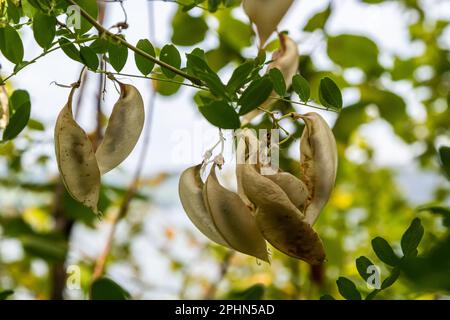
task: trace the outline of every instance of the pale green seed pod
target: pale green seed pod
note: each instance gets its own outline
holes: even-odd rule
[[[243,0],[243,6],[244,10],[251,21],[251,22],[255,24],[257,29],[260,42],[259,46],[263,48],[268,39],[276,30],[278,25],[289,9],[293,2],[293,0]]]
[[[325,260],[325,254],[322,242],[317,234],[305,220],[305,216],[291,201],[285,192],[273,181],[258,173],[253,166],[247,165],[242,171],[242,185],[245,193],[248,197],[256,206],[256,213],[255,215],[258,226],[266,240],[276,248],[282,252],[295,258],[303,260],[313,265],[320,264]]]
[[[92,143],[82,128],[76,122],[73,117],[72,108],[72,100],[75,89],[74,87],[69,96],[68,102],[61,111],[56,122],[54,134],[55,142],[55,150],[59,170],[63,182],[70,195],[76,200],[97,213],[97,206],[99,198],[100,186],[100,174],[94,152]]]
[[[106,129],[104,137],[96,152],[96,155],[101,174],[105,174],[116,167],[126,159],[135,147],[138,141],[144,126],[145,118],[144,103],[141,95],[135,86],[124,84],[119,82],[121,93],[120,97],[114,106]]]
[[[237,251],[253,256],[264,261],[269,261],[266,243],[256,224],[256,222],[251,212],[238,195],[221,186],[217,179],[214,165],[203,189],[203,196],[207,208],[213,218],[214,222],[221,234],[230,246]]]
[[[301,161],[302,178],[306,185],[309,191],[309,197],[307,201],[305,214],[306,220],[310,225],[314,224],[323,208],[328,201],[335,183],[338,162],[336,141],[330,128],[324,119],[318,114],[313,112],[300,116],[306,125],[301,138],[301,144],[300,148],[301,154]]]

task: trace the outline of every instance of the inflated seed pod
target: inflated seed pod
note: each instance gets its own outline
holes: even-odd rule
[[[317,234],[305,220],[303,213],[297,208],[294,205],[284,191],[275,183],[271,180],[259,174],[253,166],[247,165],[242,172],[243,175],[242,179],[244,191],[248,197],[256,206],[256,212],[255,216],[258,226],[266,240],[276,248],[287,255],[303,260],[313,265],[322,263],[325,259],[325,254],[322,242]]]
[[[68,102],[61,111],[57,119],[54,132],[56,157],[62,180],[68,192],[73,198],[92,210],[96,213],[98,212],[97,207],[100,189],[100,174],[94,152],[92,143],[82,128],[76,122],[73,117],[72,108],[72,100],[75,89],[74,87],[69,96]]]
[[[300,116],[306,125],[302,135],[300,148],[301,154],[301,161],[302,178],[306,185],[309,191],[309,197],[307,201],[305,214],[306,220],[310,225],[314,224],[323,208],[329,199],[335,182],[338,162],[336,141],[330,128],[324,119],[318,114],[313,112]]]
[[[245,254],[253,256],[264,261],[269,261],[266,243],[256,224],[256,222],[251,212],[238,195],[226,189],[218,182],[214,165],[211,170],[210,174],[205,184],[203,193],[205,204],[211,215],[215,224],[223,237],[232,248]]]
[[[249,18],[256,26],[260,42],[260,47],[262,48],[272,33],[276,31],[278,25],[292,4],[294,0],[243,0],[243,6],[244,10]]]
[[[303,210],[305,203],[309,196],[309,192],[304,182],[299,179],[293,175],[287,172],[280,172],[273,175],[266,175],[266,177],[278,185],[286,194],[295,207],[299,208],[299,209]]]
[[[143,128],[145,119],[144,103],[142,97],[137,88],[131,85],[125,84],[119,82],[121,93],[120,97],[114,106],[106,129],[104,137],[96,152],[96,155],[101,174],[105,174],[116,167],[125,160],[135,147],[137,143]]]
[[[221,245],[229,247],[228,243],[222,236],[218,230],[210,214],[205,205],[203,198],[203,190],[204,184],[200,175],[201,165],[196,165],[198,166],[191,167],[185,170],[181,175],[179,183],[179,194],[182,205],[189,218],[198,229],[207,237],[211,240]]]

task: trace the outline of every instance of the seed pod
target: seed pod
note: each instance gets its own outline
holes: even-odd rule
[[[62,179],[68,192],[73,198],[92,210],[96,213],[98,212],[97,207],[100,189],[100,175],[92,144],[90,140],[84,131],[76,122],[73,117],[72,110],[72,100],[75,89],[74,87],[69,96],[68,102],[61,111],[56,122],[54,134],[55,140],[55,149],[58,166]]]
[[[5,129],[9,121],[9,101],[5,86],[1,84],[0,89],[0,129]]]
[[[300,116],[306,125],[302,135],[300,148],[301,152],[301,162],[302,178],[308,188],[310,195],[307,201],[307,205],[305,213],[306,221],[311,225],[313,225],[321,211],[329,199],[335,182],[338,162],[336,141],[330,128],[323,118],[318,114],[313,112]]]
[[[278,185],[271,180],[259,174],[254,167],[247,165],[243,172],[242,178],[244,191],[248,197],[256,206],[256,219],[258,226],[266,240],[279,250],[288,255],[305,261],[313,265],[322,263],[325,259],[325,255],[322,243],[318,235],[305,220],[303,213],[295,207],[286,194]]]
[[[235,250],[255,257],[264,261],[269,261],[266,244],[264,239],[256,224],[255,220],[251,212],[238,195],[221,186],[217,179],[214,165],[211,170],[210,174],[205,184],[203,193],[205,204],[212,216],[216,226],[229,245]]]
[[[303,181],[302,181],[293,175],[287,172],[281,172],[274,175],[266,175],[266,177],[278,185],[286,194],[295,207],[300,208],[298,209],[303,209],[305,203],[309,196],[309,193],[307,188]]]
[[[280,49],[275,52],[272,57],[273,61],[268,65],[268,70],[275,68],[279,69],[283,75],[286,85],[286,87],[290,87],[292,84],[292,79],[297,72],[299,67],[299,53],[297,43],[293,40],[286,34],[282,33],[279,35],[280,43]]]
[[[187,169],[181,174],[179,185],[179,194],[182,205],[189,218],[198,229],[207,237],[211,240],[221,245],[229,247],[229,246],[218,230],[212,218],[205,205],[203,198],[203,190],[204,184],[200,176],[201,164]]]
[[[145,115],[143,99],[138,90],[133,85],[124,84],[119,82],[121,93],[120,97],[114,106],[105,133],[103,140],[96,151],[96,155],[101,174],[105,174],[116,167],[125,160],[135,147],[137,143],[144,126]]]
[[[276,30],[278,25],[292,4],[294,0],[243,0],[243,6],[244,10],[252,22],[256,25],[260,42],[260,47],[263,48],[270,35]]]

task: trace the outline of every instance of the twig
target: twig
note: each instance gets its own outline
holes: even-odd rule
[[[207,292],[204,297],[205,300],[210,300],[214,298],[220,284],[225,277],[229,269],[231,263],[231,259],[233,258],[235,252],[231,250],[228,250],[220,266],[220,273],[219,277],[209,288]]]
[[[202,84],[202,81],[196,77],[193,76],[160,60],[144,51],[130,44],[126,40],[119,36],[111,32],[105,28],[100,24],[86,11],[81,7],[79,7],[80,13],[99,33],[101,37],[104,35],[111,38],[125,46],[136,53],[160,66],[169,70],[189,80],[195,84],[200,85]],[[66,0],[73,5],[77,5],[77,3],[73,0]]]

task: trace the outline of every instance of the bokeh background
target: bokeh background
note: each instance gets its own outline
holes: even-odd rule
[[[343,91],[345,109],[340,113],[320,112],[334,129],[339,151],[339,173],[333,196],[317,223],[317,229],[325,244],[328,261],[321,267],[313,267],[274,251],[271,266],[216,246],[197,231],[185,215],[178,198],[178,178],[182,170],[201,161],[204,152],[218,141],[218,131],[202,118],[193,100],[194,88],[122,76],[118,78],[138,86],[146,100],[150,142],[147,146],[141,141],[128,160],[104,178],[101,206],[104,216],[101,221],[57,188],[58,174],[53,148],[53,130],[57,114],[66,101],[69,90],[55,85],[75,82],[82,67],[58,50],[22,70],[8,82],[8,90],[26,89],[31,95],[32,118],[43,125],[30,126],[14,141],[0,144],[0,289],[14,289],[13,299],[87,298],[94,266],[102,253],[144,148],[148,148],[137,196],[132,200],[126,217],[118,223],[106,265],[106,275],[127,290],[134,299],[158,299],[239,298],[251,294],[256,298],[281,299],[317,299],[325,293],[337,295],[336,281],[341,275],[354,280],[361,292],[370,292],[355,268],[355,259],[364,254],[378,265],[370,240],[378,235],[388,240],[398,253],[401,236],[414,217],[420,217],[426,230],[418,252],[425,252],[445,237],[448,231],[441,216],[416,209],[426,204],[449,205],[450,185],[439,164],[438,148],[450,144],[450,108],[448,98],[450,87],[450,0],[359,1],[355,0],[297,0],[280,25],[298,43],[300,52],[300,73],[310,82],[315,98],[319,80],[326,75],[332,77]],[[207,52],[208,63],[226,80],[236,66],[257,55],[254,34],[240,5],[229,8],[220,7],[214,14],[199,7],[183,13],[182,5],[191,2],[129,0],[123,2],[129,27],[123,32],[130,44],[147,37],[157,48],[173,42],[183,54],[199,46]],[[378,295],[385,299],[434,299],[448,297],[448,288],[426,287],[402,276],[393,286]],[[80,105],[80,122],[87,131],[95,131],[100,76],[89,72]],[[283,124],[295,137],[282,148],[281,167],[298,174],[299,139],[303,126],[287,121]],[[231,139],[227,139],[222,182],[231,189],[235,189]],[[120,3],[106,3],[104,25],[108,27],[125,19]],[[42,50],[36,43],[30,28],[24,27],[21,32],[27,59],[38,55]],[[81,269],[81,287],[67,289],[64,273],[74,266]],[[106,98],[101,103],[102,111],[107,118],[118,95],[113,86],[108,82]],[[294,110],[303,113],[313,109],[280,103],[274,107],[282,112]],[[0,55],[1,76],[9,75],[15,67]],[[138,74],[131,53],[123,73]],[[259,127],[271,127],[267,119],[261,116],[253,124]],[[389,274],[390,269],[379,262],[382,279]],[[267,50],[272,51],[278,46],[275,34]],[[55,216],[55,201],[60,207]]]

